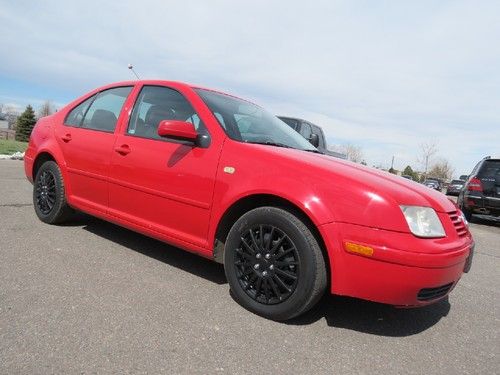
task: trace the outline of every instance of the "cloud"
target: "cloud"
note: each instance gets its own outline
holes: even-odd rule
[[[130,61],[142,77],[180,80],[217,88],[248,98],[278,113],[304,117],[324,127],[330,141],[361,144],[370,164],[387,163],[395,155],[398,168],[402,168],[407,164],[415,165],[419,142],[434,140],[439,143],[441,156],[446,156],[459,171],[469,171],[477,160],[498,149],[500,113],[500,52],[496,46],[500,37],[500,25],[497,21],[500,3],[484,1],[477,3],[468,1],[416,2],[290,1],[274,2],[264,1],[240,2],[218,0],[209,2],[145,1],[102,2],[93,0],[80,3],[49,1],[37,4],[25,1],[9,2],[0,9],[0,42],[4,51],[0,75],[31,82],[51,90],[62,90],[74,97],[107,82],[134,78],[126,68]]]

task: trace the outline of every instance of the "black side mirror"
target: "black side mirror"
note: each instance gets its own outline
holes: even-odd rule
[[[308,141],[315,147],[318,147],[319,145],[319,136],[316,134],[312,133]]]

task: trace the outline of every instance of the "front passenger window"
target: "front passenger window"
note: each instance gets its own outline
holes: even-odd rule
[[[170,88],[159,86],[144,86],[141,91],[134,106],[130,119],[127,134],[145,138],[158,139],[163,139],[156,133],[160,122],[164,120],[174,120],[190,122],[194,125],[197,131],[202,132],[205,130],[205,126],[189,102],[177,91]]]
[[[132,88],[133,87],[118,87],[100,92],[88,109],[83,120],[82,127],[90,129],[108,132],[114,132],[119,115],[126,99]]]

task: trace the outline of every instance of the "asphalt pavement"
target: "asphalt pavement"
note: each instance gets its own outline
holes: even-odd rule
[[[500,223],[483,220],[470,226],[477,245],[471,273],[465,275],[448,298],[434,305],[418,309],[404,309],[342,297],[326,296],[314,310],[290,322],[278,323],[264,319],[245,310],[232,300],[222,266],[120,227],[82,214],[64,226],[45,225],[36,218],[31,201],[31,186],[24,176],[22,161],[1,160],[0,165],[0,374],[150,373],[197,374],[227,373],[326,374],[500,374],[500,291]]]

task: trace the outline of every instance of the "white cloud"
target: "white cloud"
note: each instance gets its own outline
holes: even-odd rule
[[[0,75],[32,82],[50,89],[62,89],[77,95],[104,83],[134,78],[126,68],[131,61],[141,77],[182,80],[220,89],[249,98],[279,113],[302,116],[324,127],[331,140],[361,144],[370,164],[386,163],[395,154],[397,166],[414,165],[420,141],[438,140],[441,155],[447,157],[460,173],[470,170],[475,162],[486,154],[497,152],[500,135],[500,52],[497,45],[500,38],[499,3],[494,1],[390,2],[319,1],[243,2],[217,0],[209,2],[147,1],[102,2],[89,0],[81,3],[50,1],[35,3],[20,1],[4,4],[0,12],[0,44],[4,52],[0,69]]]

